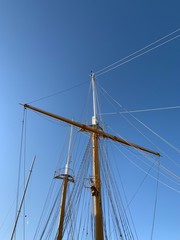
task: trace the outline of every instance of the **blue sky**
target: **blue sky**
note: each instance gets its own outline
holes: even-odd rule
[[[1,196],[0,201],[0,239],[9,239],[15,212],[15,204],[16,194],[22,120],[23,110],[19,103],[27,103],[40,98],[77,85],[83,83],[78,87],[50,98],[35,102],[35,106],[51,111],[58,114],[84,122],[91,119],[91,103],[87,115],[83,114],[88,94],[91,70],[97,71],[142,48],[179,28],[180,24],[180,17],[179,12],[180,4],[178,0],[170,1],[114,1],[8,1],[0,1],[0,104],[1,108],[0,129],[0,154],[1,158],[0,183]],[[179,106],[180,72],[180,40],[178,38],[124,65],[98,77],[97,82],[104,89],[126,109],[130,110],[172,106]],[[29,212],[35,207],[40,209],[43,200],[38,200],[39,191],[45,197],[68,130],[66,126],[59,126],[43,119],[32,112],[28,112],[26,152],[27,166],[27,174],[33,154],[37,154],[37,160],[27,202],[27,210],[29,217],[29,225],[27,225],[27,232],[34,229],[33,219],[39,218],[39,214],[31,216]],[[159,212],[153,240],[179,239],[180,234],[179,227],[179,194],[165,187],[160,184]],[[176,147],[180,149],[179,129],[180,114],[178,109],[162,111],[141,113],[134,114],[135,116]],[[152,147],[147,143],[120,118],[113,115],[103,115],[104,122],[125,138],[148,147]],[[143,192],[135,200],[132,212],[135,216],[139,239],[150,239],[150,230],[145,228],[144,232],[140,227],[143,223],[142,216],[136,213],[141,209],[138,203],[143,196]],[[137,124],[141,131],[145,130],[147,135],[172,158],[175,162],[179,162],[179,154],[157,139],[145,129]],[[133,178],[128,179],[123,174],[125,183],[131,183],[127,188],[127,194],[130,199],[138,184],[133,188]],[[114,111],[105,99],[100,100],[103,112],[110,112]],[[179,176],[179,169],[169,161],[162,159],[168,168],[172,170]],[[143,173],[136,169],[134,175],[139,174],[139,182],[143,177]],[[136,167],[129,164],[129,172]],[[146,199],[146,204],[154,204]],[[34,193],[33,187],[39,185]],[[27,235],[27,240],[33,237]],[[128,166],[123,165],[127,171]],[[169,217],[169,221],[165,220]],[[151,222],[151,218],[147,221]]]

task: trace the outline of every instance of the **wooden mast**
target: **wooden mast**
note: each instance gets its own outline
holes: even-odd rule
[[[59,225],[58,228],[57,240],[62,240],[63,234],[63,225],[64,223],[65,209],[66,200],[67,190],[68,183],[68,179],[67,175],[64,179],[63,183],[62,194],[61,204],[60,211]]]
[[[66,200],[67,193],[68,181],[74,182],[74,178],[69,173],[69,168],[71,156],[72,137],[72,135],[73,127],[71,124],[70,137],[68,153],[67,162],[65,167],[65,171],[64,173],[60,173],[56,174],[55,172],[55,178],[58,179],[63,179],[62,193],[60,209],[60,213],[58,229],[57,236],[57,240],[62,240],[63,236],[63,230],[65,214]]]
[[[100,168],[99,155],[98,150],[99,146],[99,137],[97,133],[91,133],[92,143],[93,164],[93,191],[92,195],[94,199],[94,225],[95,231],[94,236],[95,234],[95,240],[104,240],[103,223],[102,203],[101,201],[101,187]],[[92,83],[93,97],[93,110],[94,114],[92,118],[92,126],[96,129],[98,130],[99,126],[98,124],[97,113],[96,95],[95,82],[94,77],[94,73],[92,73],[91,76]]]

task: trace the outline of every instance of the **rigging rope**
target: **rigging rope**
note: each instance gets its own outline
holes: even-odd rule
[[[178,176],[173,172],[163,165],[161,163],[161,168],[166,172],[172,177],[176,179],[177,181],[178,179],[178,183],[180,181],[180,177]],[[137,150],[135,151],[137,151],[148,160],[150,160],[152,162],[150,157],[149,159],[149,155],[145,154],[142,153],[144,152]],[[170,179],[162,173],[161,174],[163,175],[171,181],[176,183],[178,186],[179,184],[174,181]],[[121,136],[117,133],[115,131],[115,135],[119,136],[121,138],[123,137]],[[126,148],[130,150],[129,146],[128,148],[127,146]],[[113,129],[109,127],[112,131]],[[149,166],[146,162],[145,164]]]
[[[25,190],[26,180],[26,139],[27,139],[26,137],[27,133],[26,135],[27,129],[27,112],[26,110],[26,114],[24,126],[25,130],[24,131],[24,171],[23,169],[24,173],[24,188]],[[26,197],[25,195],[23,206],[23,240],[27,239],[26,238]]]
[[[82,123],[83,122],[85,118],[86,119],[87,119],[88,113],[88,106],[90,97],[91,89],[91,82],[90,82],[87,96],[85,102],[84,100],[85,103],[82,111],[81,118]]]
[[[122,240],[124,234],[124,239],[134,239],[134,238],[125,210],[121,195],[119,191],[117,182],[116,181],[112,176],[112,172],[113,172],[112,166],[109,165],[110,162],[108,160],[107,152],[103,144],[100,148],[101,164],[102,174],[103,180],[102,178],[102,183],[104,182],[106,186],[107,192],[107,193],[103,193],[107,195],[108,195],[110,204],[111,205],[113,214],[115,218],[115,234],[117,234],[117,236],[121,236]],[[119,224],[121,221],[123,231]],[[136,232],[136,237],[138,240],[137,234]],[[118,235],[117,233],[119,230]],[[119,239],[119,237],[116,238]],[[105,199],[108,197],[104,198]]]
[[[180,153],[180,150],[177,148],[172,144],[164,138],[162,137],[149,127],[141,121],[132,115],[132,117],[138,121],[140,123],[147,129],[162,140],[164,142],[172,148],[177,152]]]
[[[105,113],[100,113],[100,115],[113,115],[118,113],[119,114],[124,114],[135,113],[144,112],[157,111],[164,110],[179,109],[180,107],[180,105],[176,106],[166,107],[156,108],[144,109],[134,110],[122,111]]]
[[[17,188],[16,204],[16,208],[15,219],[16,221],[16,217],[18,213],[19,196],[20,184],[21,172],[22,156],[23,141],[24,139],[25,123],[26,115],[26,111],[24,108],[23,113],[23,117],[22,124],[21,135],[20,146],[19,161],[18,173]],[[15,240],[16,240],[16,232],[15,230],[14,239]]]
[[[55,96],[69,91],[80,86],[81,86],[86,83],[90,81],[85,81],[83,82],[82,82],[69,88],[65,89],[62,90],[51,94],[37,99],[31,101],[26,104],[31,104],[45,99],[50,98]]]
[[[157,146],[146,136],[133,124],[132,123],[126,116],[122,115],[121,116],[135,129],[148,141],[154,146],[157,148]],[[104,91],[102,92],[106,94],[105,97],[108,101],[112,104],[106,96],[107,94],[110,98],[111,97],[101,86],[102,89],[100,90]],[[119,105],[122,109],[122,106],[120,104]],[[112,128],[110,129],[114,131]],[[113,99],[112,99],[113,101],[115,100]],[[116,131],[115,134],[117,134]],[[117,104],[116,101],[115,103]],[[114,109],[114,104],[113,107]],[[158,150],[160,150],[159,148]]]
[[[48,225],[51,217],[53,213],[54,208],[57,206],[57,202],[59,205],[60,199],[60,194],[62,190],[62,184],[61,187],[58,193],[57,194],[56,198],[55,199],[53,205],[51,209],[48,217],[43,230],[40,236],[40,240],[42,239],[44,235]]]
[[[45,211],[47,210],[48,206],[50,203],[51,196],[55,186],[55,183],[53,179],[51,182],[51,185],[50,185],[48,193],[45,201],[41,215],[39,219],[37,227],[34,235],[33,240],[37,239],[38,233],[39,235],[40,228],[44,218],[45,218]]]
[[[142,168],[129,158],[126,154],[122,153],[122,152],[119,148],[119,147],[116,148],[123,154],[125,158],[129,161],[140,170],[145,173],[149,175],[147,176],[149,176],[154,179],[157,180],[157,178],[152,175],[148,172]],[[164,182],[160,180],[159,179],[159,183],[160,183],[170,189],[176,192],[176,193],[180,193],[180,191],[170,186]]]
[[[87,193],[89,196],[89,192],[85,191],[83,191],[84,187],[84,179],[86,179],[90,168],[91,160],[90,162],[91,155],[91,151],[90,144],[91,146],[91,141],[90,141],[87,147],[83,158],[80,164],[80,166],[75,180],[74,187],[71,193],[68,201],[67,204],[66,214],[64,227],[67,231],[68,223],[70,226],[70,221],[71,219],[69,218],[70,214],[72,211],[72,209],[76,208],[76,215],[77,221],[72,225],[74,225],[75,235],[77,239],[85,239],[88,231],[89,236],[89,232],[87,228],[87,223],[89,215],[85,210],[85,209],[90,210],[85,207],[89,204],[90,199],[86,197]],[[83,216],[87,220],[83,221],[82,221]],[[81,208],[78,207],[81,206]]]
[[[180,153],[180,150],[177,148],[172,144],[158,134],[145,124],[137,118],[132,114],[129,111],[129,115],[142,125],[156,136],[159,138],[168,145],[172,148],[177,152]],[[116,100],[110,96],[106,90],[101,86],[101,88],[107,95],[108,96],[110,97],[115,104],[121,108],[123,108],[121,104]],[[126,108],[125,110],[127,112],[128,112]],[[175,164],[179,166],[177,163]]]
[[[155,222],[156,213],[157,205],[158,194],[159,180],[159,167],[160,163],[159,162],[158,166],[157,181],[156,186],[155,201],[154,209],[153,216],[153,221],[151,235],[151,240],[153,239],[154,228]]]
[[[180,31],[180,28],[176,30],[157,40],[135,52],[117,61],[112,64],[108,65],[107,67],[103,68],[100,70],[95,72],[95,73],[97,77],[106,73],[129,62],[151,51],[161,46],[166,44],[166,43],[170,42],[175,39],[179,37],[180,37],[180,35],[178,35],[167,40],[149,49],[148,48],[163,40]],[[149,50],[146,50],[147,49]],[[145,50],[147,51],[144,51]],[[142,52],[143,51],[145,52]],[[143,53],[140,53],[141,52]],[[136,55],[137,54],[139,55]],[[129,58],[131,59],[128,59]]]

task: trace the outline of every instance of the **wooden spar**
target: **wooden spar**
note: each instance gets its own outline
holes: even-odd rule
[[[18,221],[21,210],[23,204],[27,189],[29,182],[32,172],[36,157],[34,157],[30,170],[28,178],[26,184],[23,195],[20,205],[17,215],[15,223],[13,229],[12,234],[10,239],[12,240],[13,239],[16,228]]]
[[[86,125],[63,117],[49,112],[43,110],[32,106],[27,104],[20,104],[24,106],[24,108],[30,109],[34,111],[50,117],[69,124],[77,127],[85,131],[92,133],[96,133],[99,137],[108,138],[112,140],[120,143],[137,149],[160,157],[160,153],[156,152],[153,151],[125,140],[123,139],[107,133],[103,131],[98,129],[91,126]]]

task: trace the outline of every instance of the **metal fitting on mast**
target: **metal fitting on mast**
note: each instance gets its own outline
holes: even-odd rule
[[[97,107],[96,96],[95,81],[95,77],[93,72],[91,71],[92,88],[93,98],[93,109],[92,124],[93,126],[98,125],[97,112]]]
[[[71,159],[72,143],[73,127],[71,124],[70,133],[70,139],[69,143],[68,152],[67,161],[64,169],[61,170],[60,168],[59,170],[55,172],[54,178],[57,179],[66,179],[66,177],[68,181],[73,182],[74,182],[74,179],[73,172],[69,167]]]

